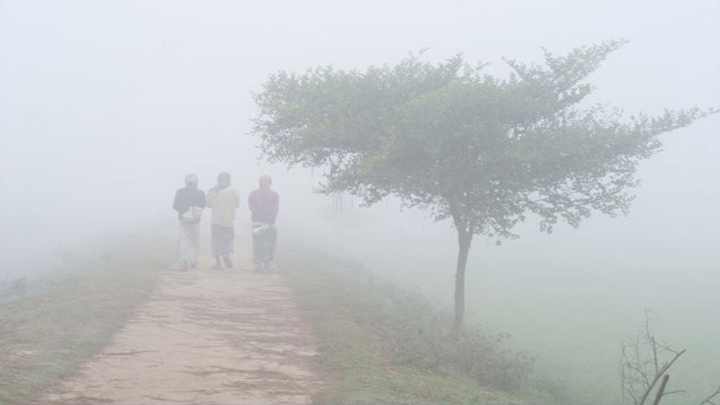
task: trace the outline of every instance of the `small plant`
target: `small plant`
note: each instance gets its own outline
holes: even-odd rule
[[[651,321],[656,320],[658,316],[650,310],[645,310],[645,327],[633,338],[627,337],[621,344],[622,358],[620,364],[620,368],[623,396],[631,399],[633,405],[645,405],[654,391],[653,405],[658,405],[662,398],[668,395],[686,392],[682,390],[666,391],[669,380],[669,370],[675,362],[686,350],[677,351],[671,348],[665,343],[658,340],[654,335],[650,326]]]

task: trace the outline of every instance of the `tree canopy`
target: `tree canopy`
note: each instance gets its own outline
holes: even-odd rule
[[[423,62],[422,55],[411,55],[396,65],[371,66],[365,70],[338,70],[328,66],[311,69],[301,74],[282,71],[270,76],[254,99],[260,108],[252,133],[260,138],[262,152],[270,161],[327,169],[319,190],[325,193],[345,192],[360,197],[368,206],[390,195],[398,197],[405,206],[427,209],[436,221],[451,218],[458,232],[461,251],[457,262],[466,261],[472,235],[482,234],[500,239],[516,236],[512,229],[530,213],[539,216],[541,230],[549,233],[560,220],[576,227],[594,211],[613,216],[628,212],[637,181],[635,174],[638,164],[660,150],[659,134],[685,126],[717,110],[685,109],[651,117],[644,114],[624,118],[622,111],[601,105],[586,106],[582,103],[595,87],[585,81],[623,41],[613,41],[578,48],[561,57],[544,50],[544,64],[528,64],[505,59],[512,72],[506,79],[484,73],[485,64],[470,65],[460,54],[442,63]]]

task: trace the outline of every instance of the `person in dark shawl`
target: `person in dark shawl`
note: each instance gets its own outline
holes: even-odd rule
[[[180,233],[178,243],[178,252],[180,257],[182,269],[196,268],[198,264],[200,248],[200,223],[202,214],[206,204],[206,197],[204,192],[198,189],[198,179],[196,175],[192,174],[188,174],[185,178],[186,187],[177,190],[172,208],[177,212],[180,228]]]
[[[231,177],[229,173],[224,172],[219,174],[218,179],[218,184],[208,191],[207,205],[212,211],[211,234],[212,253],[217,263],[212,267],[219,270],[224,266],[228,268],[233,268],[234,244],[234,225],[235,213],[240,204],[239,192],[231,187]]]
[[[279,194],[270,189],[272,178],[268,175],[264,175],[259,178],[259,188],[248,195],[249,207],[251,211],[253,250],[253,257],[254,269],[256,272],[272,270],[272,261],[274,258],[277,235],[276,223],[276,219],[279,208]]]

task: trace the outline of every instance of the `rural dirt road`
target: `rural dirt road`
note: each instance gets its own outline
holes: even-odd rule
[[[113,338],[104,350],[85,364],[78,375],[62,384],[61,388],[43,398],[43,404],[62,405],[116,404],[123,405],[158,404],[236,405],[245,404],[306,404],[321,384],[312,371],[316,352],[310,330],[299,315],[289,289],[278,274],[256,274],[249,271],[249,260],[245,257],[234,270],[208,270],[212,260],[206,257],[198,270],[184,271],[170,270],[162,272],[156,289],[150,299],[139,306],[134,316]]]

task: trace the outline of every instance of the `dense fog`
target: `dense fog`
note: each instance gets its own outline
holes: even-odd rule
[[[668,109],[720,107],[720,5],[717,1],[467,2],[26,2],[2,1],[0,11],[0,279],[46,274],[57,260],[57,247],[73,249],[108,235],[165,226],[175,220],[171,199],[187,173],[197,173],[203,190],[213,186],[218,172],[229,171],[243,199],[238,230],[249,224],[245,200],[262,173],[270,173],[282,198],[279,248],[297,244],[363,262],[369,269],[430,295],[441,306],[451,307],[456,238],[450,222],[434,223],[423,211],[403,210],[391,199],[366,210],[349,196],[326,197],[312,193],[321,172],[273,165],[258,158],[257,141],[248,134],[257,111],[252,97],[269,74],[281,70],[300,72],[323,64],[351,70],[397,62],[410,53],[424,50],[423,60],[442,61],[460,52],[470,61],[491,62],[486,71],[503,77],[508,71],[502,57],[541,63],[543,46],[560,55],[576,47],[618,38],[631,41],[610,56],[589,80],[598,88],[585,104],[605,103],[625,109],[628,115],[643,111],[655,116]],[[658,326],[666,339],[689,350],[677,373],[689,389],[710,391],[720,376],[717,343],[720,332],[720,114],[661,136],[664,151],[641,164],[638,176],[642,181],[629,216],[612,219],[596,213],[577,229],[561,224],[552,235],[541,234],[532,216],[517,229],[522,238],[499,245],[482,236],[475,239],[468,269],[468,315],[473,321],[512,333],[514,345],[540,355],[539,367],[570,383],[584,385],[588,396],[616,390],[618,341],[635,332],[647,307],[662,315]]]

